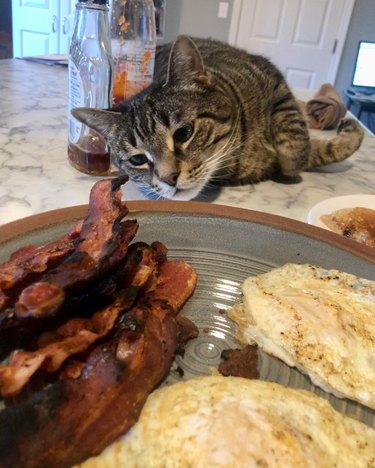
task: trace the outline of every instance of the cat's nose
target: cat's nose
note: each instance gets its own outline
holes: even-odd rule
[[[160,178],[161,181],[166,183],[171,186],[175,186],[177,182],[178,178],[180,174],[180,171],[176,172],[173,172],[167,175]]]

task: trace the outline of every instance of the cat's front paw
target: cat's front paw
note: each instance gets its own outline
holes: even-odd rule
[[[343,133],[355,133],[358,135],[364,135],[364,132],[360,124],[357,120],[350,118],[345,119],[341,120],[338,126],[337,131],[338,134]]]

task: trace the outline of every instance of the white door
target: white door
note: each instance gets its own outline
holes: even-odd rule
[[[317,88],[323,83],[327,82],[334,83],[345,38],[355,0],[234,0],[234,7],[230,35],[230,42],[255,54],[263,55],[271,60],[283,73],[291,87],[300,88]]]
[[[12,0],[13,45],[13,57],[20,57],[53,54],[67,54],[69,47],[70,39],[73,31],[74,15],[76,0]]]
[[[67,54],[69,50],[70,42],[73,31],[74,26],[75,10],[75,5],[78,0],[61,0],[60,15],[60,41],[59,54]]]
[[[59,39],[59,12],[58,10],[59,0],[12,0],[13,43],[13,56],[20,57],[34,55],[41,55],[58,53]]]

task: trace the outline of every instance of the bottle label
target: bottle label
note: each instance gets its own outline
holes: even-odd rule
[[[72,143],[76,143],[79,139],[81,134],[82,124],[75,119],[71,114],[71,110],[76,107],[81,107],[84,105],[83,100],[83,88],[81,79],[79,71],[75,64],[70,60],[69,67],[69,132],[69,139]]]
[[[121,57],[115,62],[114,79],[114,86],[113,93],[115,103],[132,96],[151,84],[153,79],[155,56],[155,45],[143,45],[140,47],[130,41],[123,46]]]

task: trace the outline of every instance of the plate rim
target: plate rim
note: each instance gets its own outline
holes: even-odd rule
[[[326,229],[304,222],[282,216],[249,209],[233,207],[227,205],[213,204],[206,202],[200,202],[157,200],[124,201],[130,213],[163,213],[189,215],[205,215],[250,222],[267,226],[278,230],[290,232],[304,236],[323,242],[375,264],[375,250],[352,240],[343,237]],[[89,204],[84,204],[46,211],[0,225],[0,245],[15,238],[45,227],[70,221],[74,222],[80,220],[86,216]]]

